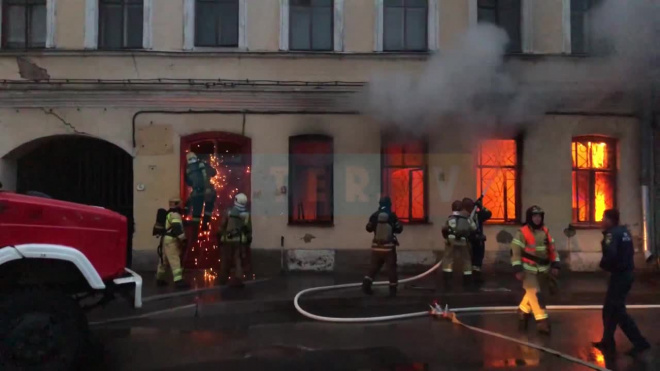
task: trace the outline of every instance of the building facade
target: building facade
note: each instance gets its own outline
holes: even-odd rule
[[[535,80],[525,72],[542,64],[578,71],[589,61],[588,1],[378,0],[2,0],[0,135],[0,179],[6,189],[42,191],[59,198],[99,205],[123,212],[134,224],[132,264],[139,269],[155,269],[157,241],[151,234],[156,212],[173,195],[190,196],[185,181],[185,154],[191,150],[216,168],[214,219],[237,191],[249,194],[253,220],[252,263],[256,274],[286,269],[348,270],[366,264],[370,238],[363,228],[382,193],[392,196],[396,213],[407,223],[400,239],[400,264],[431,265],[444,249],[440,229],[453,200],[485,194],[485,203],[495,215],[486,227],[488,267],[508,262],[508,239],[524,217],[525,209],[536,203],[546,210],[546,222],[571,270],[597,269],[601,235],[598,225],[603,209],[617,206],[636,237],[648,241],[642,204],[641,121],[636,102],[625,94],[604,100],[602,91],[587,111],[566,106],[542,116],[519,132],[507,132],[473,140],[457,140],[445,122],[442,130],[396,130],[363,113],[355,103],[373,74],[422,73],[431,56],[451,47],[463,33],[479,22],[497,23],[509,36],[507,63],[525,83],[566,89],[587,102],[594,97],[589,91],[566,87],[567,82]],[[186,262],[187,267],[213,268],[218,250],[211,233],[208,241],[198,241]],[[574,238],[563,234],[570,224],[577,228]]]

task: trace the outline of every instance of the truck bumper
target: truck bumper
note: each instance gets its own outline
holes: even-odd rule
[[[134,302],[133,304],[135,308],[141,308],[143,303],[142,302],[142,292],[143,280],[141,276],[127,267],[125,270],[129,275],[125,277],[118,278],[113,280],[113,283],[118,286],[129,285],[134,285]]]

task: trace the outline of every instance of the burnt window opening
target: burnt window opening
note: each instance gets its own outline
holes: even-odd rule
[[[143,48],[144,6],[144,0],[99,0],[99,37],[98,44],[100,49],[139,49]]]
[[[195,46],[200,47],[238,47],[239,43],[239,0],[196,0],[195,7]]]
[[[386,138],[383,140],[382,153],[382,194],[391,198],[392,202],[392,209],[403,223],[428,223],[428,168],[427,156],[428,152],[428,143],[424,140],[411,140]]]
[[[616,150],[617,142],[611,138],[593,137],[577,137],[572,140],[572,159],[573,163],[572,180],[572,198],[573,222],[579,225],[596,227],[602,220],[604,210],[616,207],[616,185],[617,179]]]
[[[299,51],[332,51],[334,39],[334,0],[291,0],[290,5],[290,50]]]
[[[594,21],[593,13],[595,9],[602,5],[603,0],[571,0],[570,18],[571,26],[571,53],[576,55],[597,54],[607,54],[612,50],[613,44],[605,38],[597,36],[598,31],[594,26]]]
[[[515,54],[522,53],[522,35],[521,31],[522,25],[522,13],[521,0],[478,0],[478,22],[492,23],[504,29],[507,33],[509,37],[509,41],[506,47],[506,53],[511,54]]]
[[[384,36],[383,49],[386,51],[417,51],[419,52],[428,50],[428,0],[385,0],[383,20],[384,22]]]
[[[477,155],[477,198],[484,192],[483,205],[492,212],[492,216],[488,223],[515,223],[520,213],[519,207],[520,189],[520,139],[493,139],[480,142]]]
[[[2,47],[8,49],[38,49],[46,47],[47,27],[47,4],[46,0],[4,0],[2,3]]]
[[[319,135],[303,135],[291,137],[289,143],[289,182],[290,186],[289,197],[289,224],[332,225],[334,220],[333,209],[333,139],[327,136]]]

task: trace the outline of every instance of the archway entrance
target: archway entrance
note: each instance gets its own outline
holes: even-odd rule
[[[16,189],[17,193],[41,192],[55,199],[103,207],[118,212],[128,218],[128,230],[127,263],[130,267],[132,258],[133,210],[133,158],[122,149],[108,142],[99,139],[83,136],[64,135],[38,139],[22,145],[6,156],[16,162]]]
[[[233,196],[239,193],[243,193],[249,196],[251,191],[251,139],[244,136],[222,132],[206,132],[183,137],[181,143],[181,180],[182,200],[188,207],[186,218],[188,236],[198,235],[196,238],[189,238],[189,244],[184,259],[185,268],[202,269],[217,272],[220,265],[220,250],[222,246],[218,243],[216,235],[223,212],[233,205]],[[186,182],[187,153],[194,152],[199,160],[208,163],[216,174],[210,178],[207,186],[214,191],[193,194],[193,190]],[[243,267],[246,277],[252,276],[250,252],[248,251]],[[203,218],[206,213],[211,218]]]

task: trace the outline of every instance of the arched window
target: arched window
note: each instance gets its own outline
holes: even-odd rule
[[[594,225],[602,220],[603,212],[607,209],[616,207],[616,183],[617,179],[616,150],[616,140],[604,137],[591,136],[573,138],[572,147],[573,170],[572,175],[572,198],[573,222],[585,225]]]

